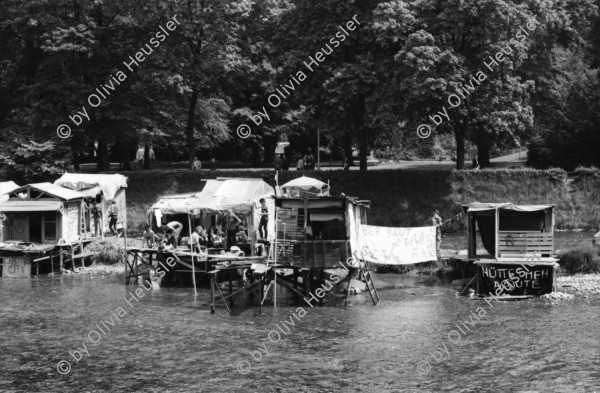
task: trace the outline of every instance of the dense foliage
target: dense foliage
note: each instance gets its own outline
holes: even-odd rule
[[[289,140],[288,156],[322,148],[335,157],[350,157],[358,149],[361,168],[366,170],[367,154],[374,148],[403,157],[442,157],[448,147],[462,169],[466,142],[477,145],[480,165],[487,166],[491,150],[530,144],[531,163],[540,167],[598,165],[600,140],[600,20],[597,15],[600,0],[550,0],[542,2],[509,0],[388,0],[189,0],[2,0],[0,10],[0,164],[28,179],[61,170],[67,161],[78,167],[80,162],[95,160],[99,171],[107,170],[109,161],[119,161],[127,170],[139,147],[146,147],[147,165],[150,145],[162,160],[201,159],[243,160],[256,164],[273,161],[277,141]],[[430,123],[434,136],[424,139],[417,137],[416,126]],[[33,150],[48,149],[43,158],[27,157],[21,151],[28,143]],[[59,140],[56,130],[61,123],[71,126],[72,136]],[[251,136],[240,139],[235,130],[242,124],[250,125]],[[507,55],[490,69],[484,65],[501,50]],[[456,107],[449,106],[448,97],[453,94],[464,96]],[[96,106],[89,99],[93,93],[101,102]]]

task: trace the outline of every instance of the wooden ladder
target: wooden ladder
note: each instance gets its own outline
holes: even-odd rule
[[[361,270],[361,271],[363,278],[371,297],[374,304],[375,306],[380,300],[378,294],[371,276],[370,270]]]
[[[80,239],[87,239],[87,230],[86,221],[87,223],[86,217],[88,213],[89,215],[89,209],[87,213],[84,213],[84,209],[83,207],[85,203],[86,202],[82,202],[80,212],[81,210],[80,219]]]

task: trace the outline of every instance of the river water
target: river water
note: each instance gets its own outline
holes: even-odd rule
[[[453,288],[423,285],[420,278],[392,275],[377,278],[394,283],[399,288],[380,291],[381,302],[373,307],[368,294],[353,296],[347,309],[341,305],[342,299],[332,300],[334,305],[312,308],[307,304],[265,307],[261,317],[256,306],[237,307],[231,315],[221,305],[213,315],[207,306],[209,291],[201,288],[196,301],[190,288],[140,289],[143,297],[133,301],[130,293],[135,287],[125,287],[119,275],[76,274],[28,279],[0,279],[0,392],[411,392],[600,392],[600,298],[575,295],[575,300],[550,302],[542,299],[503,303],[455,297]]]
[[[279,292],[279,308],[265,307],[261,316],[255,304],[236,307],[230,315],[222,305],[212,315],[208,308],[209,290],[200,288],[196,299],[190,288],[140,289],[133,299],[134,286],[124,287],[121,275],[77,274],[26,279],[0,279],[0,392],[429,392],[600,392],[600,297],[577,295],[570,301],[550,301],[541,299],[504,303],[456,297],[454,288],[431,285],[431,279],[394,275],[377,275],[376,281],[397,289],[380,290],[381,302],[374,308],[368,294],[352,295],[349,307],[343,308],[343,295],[331,300],[327,306],[311,308],[308,304],[294,304]],[[556,249],[573,248],[590,241],[590,233],[563,233],[556,236]],[[463,248],[464,235],[449,234],[442,241],[451,248]]]

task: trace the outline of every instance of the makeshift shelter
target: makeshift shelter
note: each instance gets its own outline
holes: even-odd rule
[[[476,202],[462,207],[467,216],[469,243],[468,254],[470,258],[478,257],[487,258],[499,258],[511,256],[524,257],[551,257],[554,251],[553,245],[554,229],[554,216],[553,212],[554,206],[550,205],[515,205],[511,203],[480,203]],[[476,245],[477,241],[477,229],[484,248],[488,255],[477,255]]]
[[[8,194],[13,191],[21,187],[14,182],[12,181],[8,181],[6,182],[0,182],[0,202],[2,202],[8,199]]]
[[[260,218],[260,199],[265,198],[269,210],[268,239],[274,239],[274,203],[273,199],[275,192],[273,188],[261,179],[233,179],[219,178],[215,180],[208,180],[201,192],[162,197],[159,201],[150,208],[150,221],[158,227],[173,219],[180,221],[184,226],[184,233],[189,233],[190,227],[201,225],[207,230],[213,225],[219,227],[222,223],[221,215],[231,209],[240,218],[246,222],[252,252],[254,252]],[[190,215],[190,224],[181,217],[175,217],[179,215]]]
[[[50,183],[37,183],[18,188],[8,193],[9,198],[0,204],[0,211],[6,215],[7,220],[3,222],[2,241],[20,241],[44,244],[56,244],[61,238],[68,242],[78,240],[82,232],[82,202],[85,195]]]
[[[313,178],[303,176],[288,182],[281,186],[284,195],[288,197],[321,196],[328,196],[330,193],[330,188],[328,184]]]
[[[554,269],[558,266],[554,253],[554,205],[515,205],[511,203],[482,203],[476,202],[462,207],[467,217],[468,239],[468,256],[477,266],[477,283],[478,293],[484,295],[494,294],[511,295],[539,295],[551,292],[555,285]],[[480,241],[484,250],[477,250]]]
[[[356,252],[358,244],[358,236],[360,225],[367,223],[366,209],[370,206],[370,202],[347,197],[316,197],[310,198],[288,197],[276,197],[277,231],[277,263],[290,264],[294,266],[323,269],[339,266],[338,262],[344,262]]]
[[[90,174],[66,173],[53,183],[59,186],[78,191],[86,197],[94,199],[100,206],[102,213],[102,234],[108,230],[109,219],[107,211],[114,200],[119,210],[118,225],[127,222],[126,198],[127,178],[119,174]],[[88,216],[87,220],[93,221]]]

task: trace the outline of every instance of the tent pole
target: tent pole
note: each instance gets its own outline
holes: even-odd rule
[[[273,258],[274,264],[273,262],[274,278],[273,294],[274,308],[278,307],[277,306],[277,301],[276,292],[277,286],[276,279],[276,275],[277,253],[277,216],[276,207],[275,205],[274,210],[275,235],[274,241]]]
[[[197,294],[196,282],[195,275],[195,263],[194,251],[195,245],[192,244],[191,248],[192,260],[192,274],[194,289],[195,300],[196,300]],[[188,244],[191,244],[192,232],[192,225],[191,214],[188,214],[189,230]]]
[[[104,228],[105,216],[104,203],[104,199],[102,196],[101,203],[101,214],[100,225],[101,239],[104,240]]]

